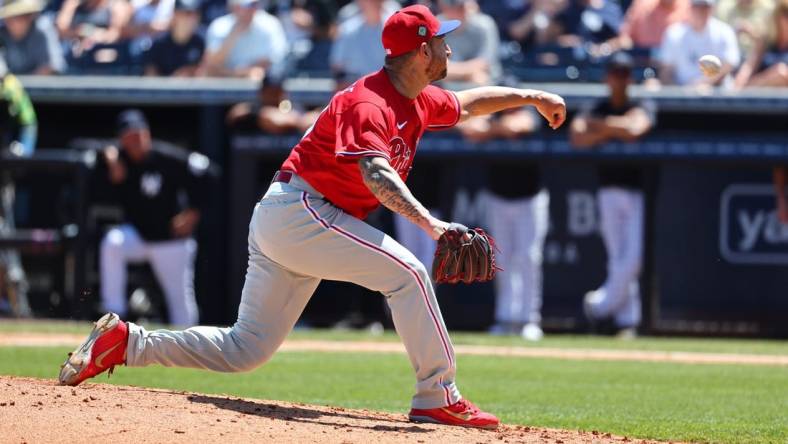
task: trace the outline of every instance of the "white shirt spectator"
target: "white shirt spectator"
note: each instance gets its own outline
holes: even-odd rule
[[[225,61],[225,69],[242,69],[253,65],[264,59],[268,60],[272,66],[280,65],[284,60],[288,51],[288,45],[282,25],[278,19],[264,11],[260,10],[255,12],[254,18],[248,29],[239,37]],[[211,51],[218,51],[226,37],[228,36],[235,25],[236,19],[232,13],[213,20],[208,29],[206,39],[206,50]]]
[[[674,82],[679,85],[686,85],[693,84],[700,80],[703,76],[697,60],[704,55],[716,55],[723,61],[735,67],[739,65],[741,56],[734,30],[727,24],[711,16],[702,32],[696,32],[686,23],[676,23],[667,28],[661,47],[659,57],[663,64],[673,66],[674,70]],[[730,78],[725,80],[724,85],[730,85]]]

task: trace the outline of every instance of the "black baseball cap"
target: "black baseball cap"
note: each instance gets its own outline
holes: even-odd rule
[[[634,67],[634,60],[631,55],[625,52],[616,52],[609,57],[607,61],[606,66],[607,71],[631,71]]]
[[[199,11],[200,7],[200,0],[175,0],[174,10],[179,11],[177,10],[184,11]]]
[[[130,130],[145,130],[149,129],[147,120],[142,112],[137,109],[130,109],[123,111],[118,117],[116,122],[118,135]]]

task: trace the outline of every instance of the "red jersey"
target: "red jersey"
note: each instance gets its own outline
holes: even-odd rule
[[[366,156],[378,156],[386,158],[404,181],[410,171],[418,142],[426,129],[443,129],[454,126],[460,119],[460,104],[455,94],[432,85],[428,86],[413,100],[398,93],[384,70],[361,78],[348,88],[334,95],[329,104],[322,112],[315,123],[291,152],[281,169],[294,172],[304,179],[329,201],[349,214],[362,219],[379,206],[379,202],[364,183],[357,163],[360,158]]]

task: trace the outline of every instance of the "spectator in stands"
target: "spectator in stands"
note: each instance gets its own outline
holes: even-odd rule
[[[660,50],[660,81],[664,84],[691,85],[717,85],[730,86],[732,82],[729,73],[740,64],[740,54],[734,30],[727,24],[712,16],[715,0],[691,0],[690,16],[686,22],[676,23],[667,28]],[[723,62],[723,68],[718,76],[707,78],[700,71],[698,59],[706,54],[715,55]]]
[[[754,47],[743,64],[736,76],[735,85],[738,89],[747,86],[757,86],[788,87],[788,0],[779,0],[772,17],[767,23],[771,25],[769,30],[757,40]]]
[[[122,31],[129,22],[131,15],[131,6],[124,0],[64,0],[55,22],[61,39],[72,43],[71,51],[77,57],[97,44],[113,44],[122,39]]]
[[[554,18],[568,5],[568,0],[537,0],[529,1],[523,0],[519,1],[481,0],[480,4],[481,10],[492,17],[499,28],[501,38],[518,42],[524,48],[545,44],[557,37],[558,31]]]
[[[586,294],[584,300],[584,312],[592,323],[612,318],[622,338],[634,337],[641,318],[641,303],[639,291],[639,280],[643,251],[644,204],[642,171],[636,167],[613,165],[601,165],[598,170],[599,185],[598,200],[600,215],[600,230],[608,255],[607,278],[602,287]],[[633,102],[628,93],[633,63],[631,56],[620,51],[610,57],[607,67],[606,82],[609,89],[609,96],[589,109],[579,112],[570,125],[570,141],[575,148],[585,149],[613,140],[629,142],[639,140],[655,125],[655,105],[649,101]]]
[[[352,16],[340,24],[337,37],[331,50],[330,59],[331,67],[337,81],[337,88],[341,89],[367,73],[381,69],[385,54],[381,41],[382,28],[389,15],[384,8],[384,0],[355,0],[360,13]]]
[[[145,75],[154,76],[190,77],[196,74],[204,51],[205,45],[204,39],[197,31],[199,24],[200,5],[199,0],[176,0],[169,32],[155,40],[147,55]]]
[[[277,8],[277,16],[282,23],[289,42],[293,43],[302,40],[322,40],[332,38],[336,27],[335,22],[337,14],[336,3],[332,0],[288,0],[279,4]]]
[[[462,25],[446,37],[446,41],[451,49],[451,57],[446,81],[458,81],[474,83],[478,85],[486,85],[496,81],[501,76],[501,69],[498,50],[500,45],[498,29],[492,18],[478,10],[478,5],[472,0],[439,0],[442,13],[440,17],[443,20],[462,20]]]
[[[38,15],[44,9],[44,3],[40,0],[13,0],[4,3],[0,8],[0,17],[5,25],[0,28],[0,40],[5,51],[5,58],[11,73],[20,74],[50,75],[63,72],[65,68],[65,63],[57,33],[50,18]]]
[[[206,39],[206,49],[201,69],[207,75],[221,77],[242,77],[260,80],[264,77],[266,71],[283,63],[288,51],[288,46],[283,28],[277,18],[260,9],[259,0],[227,0],[231,13],[216,19],[209,26]]]
[[[619,35],[623,17],[622,10],[618,3],[612,0],[570,0],[567,5],[555,18],[556,27],[559,34],[557,41],[559,45],[567,47],[584,47],[588,50],[594,44],[601,44]]]
[[[103,163],[97,171],[107,175],[125,212],[125,223],[108,231],[102,241],[100,248],[100,290],[102,302],[106,310],[125,315],[127,310],[126,291],[126,263],[145,261],[149,262],[163,290],[169,312],[169,320],[173,325],[190,326],[198,323],[198,312],[194,294],[194,261],[197,245],[192,236],[200,218],[199,206],[205,192],[201,187],[209,166],[208,158],[197,153],[186,154],[174,147],[152,141],[147,121],[139,110],[125,110],[118,118],[119,149],[112,144],[103,150]]]
[[[37,118],[31,102],[21,83],[14,75],[9,73],[4,60],[0,54],[0,95],[3,99],[0,109],[0,158],[8,156],[18,157],[31,155],[35,148],[37,132]],[[27,296],[29,286],[20,256],[16,250],[8,249],[0,249],[0,314],[10,312],[13,316],[26,317],[32,315]],[[0,233],[9,234],[15,230],[14,209],[15,195],[15,184],[9,172],[0,170]]]
[[[175,0],[131,0],[131,5],[133,9],[130,21],[124,28],[123,33],[123,38],[155,37],[167,31],[173,16]]]
[[[331,75],[329,59],[337,28],[336,22],[337,6],[333,0],[280,0],[277,4],[276,13],[282,22],[291,48],[286,69],[295,69],[301,73],[323,77]]]
[[[305,111],[289,100],[282,84],[282,79],[275,76],[266,76],[261,83],[257,102],[253,103],[245,102],[234,105],[227,113],[227,125],[235,129],[246,130],[260,130],[268,134],[279,134],[294,133],[303,134],[315,121],[320,111]]]
[[[737,36],[740,49],[745,58],[754,47],[756,41],[760,39],[768,27],[763,24],[768,23],[775,8],[774,1],[770,0],[720,0],[717,6],[715,15],[724,22],[732,26]]]
[[[686,20],[689,14],[689,0],[634,0],[627,10],[619,35],[607,41],[608,48],[600,48],[595,51],[599,54],[609,54],[618,50],[635,48],[655,50],[659,48],[666,30],[670,25]]]
[[[363,5],[356,0],[350,0],[346,5],[342,6],[338,12],[337,19],[340,25],[352,17],[363,14]],[[396,0],[382,0],[383,16],[388,17],[401,8],[403,6]]]

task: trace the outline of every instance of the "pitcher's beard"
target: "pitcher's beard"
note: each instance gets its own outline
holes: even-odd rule
[[[431,82],[435,82],[443,79],[446,78],[447,74],[447,68],[444,68],[435,76],[432,77]]]

